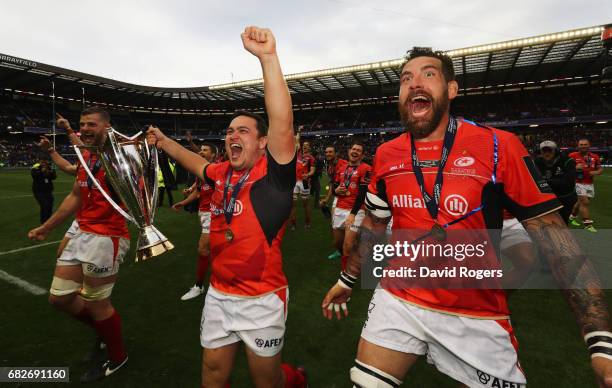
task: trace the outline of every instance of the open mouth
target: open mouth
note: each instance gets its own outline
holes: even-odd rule
[[[95,137],[93,133],[91,133],[81,132],[80,138],[82,142],[90,144],[94,142]]]
[[[243,149],[243,148],[240,144],[236,143],[231,143],[230,146],[230,155],[232,160],[236,160],[241,156]]]
[[[432,98],[425,94],[419,94],[410,98],[409,107],[411,112],[413,116],[417,116],[417,117],[425,115],[432,107]]]

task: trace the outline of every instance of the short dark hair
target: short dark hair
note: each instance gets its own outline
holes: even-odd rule
[[[361,146],[363,151],[365,152],[365,143],[363,141],[355,139],[355,140],[352,141],[350,146],[349,149],[356,145]]]
[[[400,66],[399,70],[400,74],[407,63],[412,60],[419,57],[430,57],[435,58],[441,61],[442,65],[442,72],[446,81],[449,82],[455,80],[455,75],[453,62],[450,56],[449,56],[442,51],[435,51],[428,47],[414,47],[405,54],[404,60]]]
[[[207,142],[204,142],[202,145],[202,147],[209,147],[215,156],[216,155],[218,154],[218,150],[216,146],[211,143]]]
[[[97,114],[105,121],[110,122],[111,120],[110,113],[105,109],[99,106],[91,106],[86,108],[81,112],[81,116],[96,114]]]
[[[268,126],[265,120],[262,116],[248,111],[239,110],[234,112],[230,120],[233,120],[238,117],[243,116],[250,117],[256,121],[256,130],[258,131],[259,137],[267,136],[268,130]]]
[[[585,140],[588,142],[589,142],[589,144],[591,143],[589,139],[585,137],[580,137],[582,138],[579,138],[577,142],[579,142]]]
[[[333,145],[327,145],[325,148],[325,149],[330,148],[331,148],[335,151],[334,152],[336,151],[336,147]]]

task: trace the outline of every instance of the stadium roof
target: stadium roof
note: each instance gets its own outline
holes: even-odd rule
[[[51,82],[55,87],[55,98],[71,101],[80,101],[84,92],[86,102],[107,105],[114,109],[167,113],[198,114],[212,114],[244,109],[258,110],[263,108],[263,85],[261,79],[243,81],[226,84],[188,88],[163,88],[130,84],[6,55],[0,53],[0,89],[8,92],[50,97],[52,93]],[[481,93],[502,88],[527,87],[556,83],[589,82],[600,77],[605,55],[600,36],[604,26],[586,28],[447,51],[453,60],[462,94]],[[399,78],[398,67],[403,59],[386,61],[286,75],[295,108],[310,108],[323,105],[348,103],[357,104],[396,98]]]

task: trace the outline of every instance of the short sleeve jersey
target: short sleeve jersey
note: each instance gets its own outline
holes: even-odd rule
[[[295,183],[295,170],[296,158],[286,165],[279,165],[268,152],[256,162],[238,193],[232,219],[228,226],[224,212],[224,190],[228,173],[232,173],[227,195],[228,202],[236,184],[247,171],[231,171],[229,162],[208,164],[203,175],[214,188],[210,205],[211,215],[210,248],[212,261],[211,284],[215,289],[227,294],[246,297],[252,297],[269,293],[287,286],[287,282],[282,266],[281,242],[292,205],[292,194]],[[234,235],[230,241],[227,237],[228,229]]]
[[[365,163],[361,163],[357,166],[351,166],[345,160],[344,163],[337,163],[335,182],[339,185],[343,185],[347,187],[346,195],[337,196],[338,200],[336,207],[342,209],[352,209],[358,194],[360,185],[368,183],[370,178],[372,167]]]
[[[501,229],[504,208],[520,221],[536,217],[561,207],[557,199],[539,173],[523,145],[515,135],[505,131],[485,127],[465,121],[459,121],[456,138],[443,172],[444,179],[440,200],[438,223],[442,224],[455,220],[484,202],[486,207],[461,221],[448,227],[449,232],[454,229]],[[393,230],[430,229],[435,223],[426,208],[412,168],[410,137],[405,133],[379,147],[375,156],[373,178],[368,190],[389,205],[393,218]],[[492,319],[509,315],[505,292],[498,289],[460,289],[388,288],[383,280],[382,287],[397,297],[422,307],[459,315]],[[438,168],[442,145],[441,141],[416,142],[417,153],[423,173],[426,190],[431,193]],[[493,172],[493,130],[500,146],[495,185],[491,179]]]
[[[315,166],[315,160],[313,156],[309,154],[305,155],[299,153],[296,165],[296,181],[303,181],[303,175],[309,173],[311,168]]]
[[[576,183],[587,184],[593,184],[594,180],[592,175],[589,173],[598,169],[601,165],[600,157],[596,154],[591,152],[587,152],[584,156],[579,152],[574,152],[569,154],[569,157],[575,160],[576,165],[582,164],[584,166],[581,173],[577,169],[576,179]]]
[[[115,236],[129,238],[129,234],[126,220],[105,198],[95,184],[89,177],[83,166],[79,163],[77,169],[76,180],[80,190],[81,200],[81,206],[77,211],[76,218],[82,231],[107,236]],[[83,151],[83,157],[85,161],[104,191],[112,197],[114,192],[107,182],[104,169],[97,155],[93,154],[88,151]],[[119,204],[123,207],[121,201],[117,198],[112,198]]]
[[[199,211],[204,212],[210,212],[210,204],[212,195],[214,191],[214,186],[208,183],[206,180],[202,181],[198,178],[199,202]]]

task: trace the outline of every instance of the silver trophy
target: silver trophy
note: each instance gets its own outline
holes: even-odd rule
[[[153,145],[148,145],[142,133],[137,134],[131,137],[124,135],[112,128],[108,128],[103,146],[73,146],[81,164],[92,181],[108,202],[122,215],[137,226],[139,231],[136,261],[148,259],[173,249],[173,245],[153,224],[158,197],[158,172],[159,168],[157,148]],[[110,183],[112,187],[129,211],[129,214],[116,203],[108,193],[104,191],[85,161],[81,152],[81,148],[90,150],[98,154]]]

